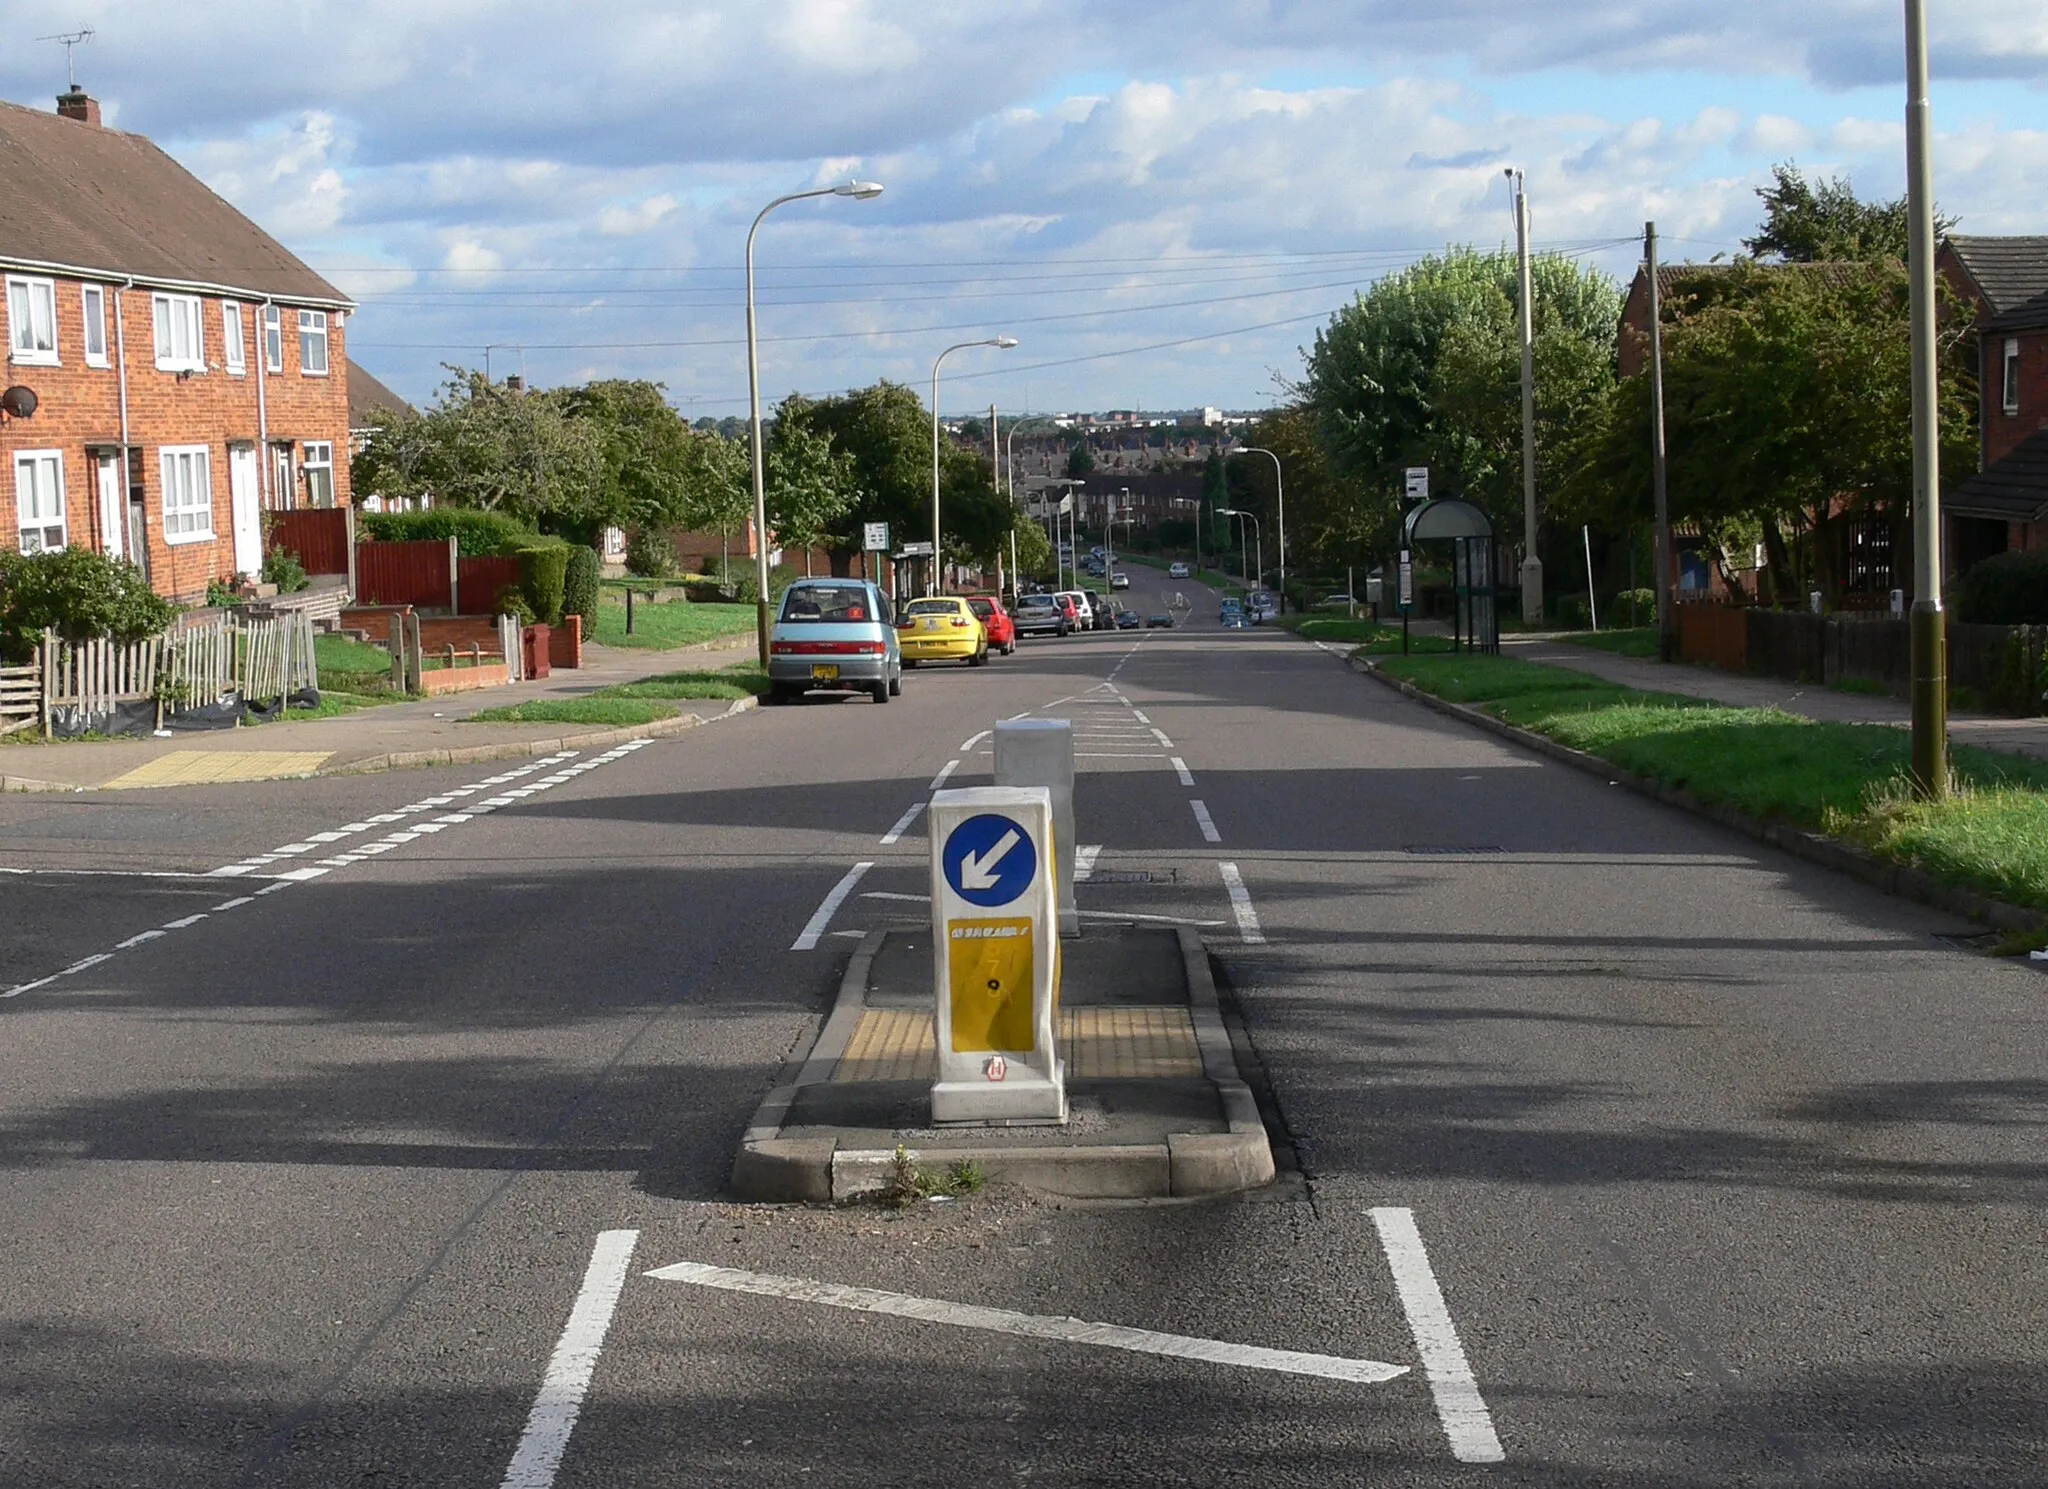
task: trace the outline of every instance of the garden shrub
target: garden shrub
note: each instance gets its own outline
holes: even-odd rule
[[[127,643],[165,630],[176,616],[174,607],[153,592],[141,570],[124,559],[106,557],[78,547],[34,554],[0,553],[0,657],[13,664],[27,663],[46,626],[72,642],[104,637]]]
[[[521,589],[537,621],[552,626],[560,623],[563,611],[565,581],[571,550],[567,544],[523,546],[514,555],[519,565]]]
[[[520,549],[543,544],[542,536],[508,515],[492,511],[439,507],[422,511],[359,513],[358,534],[379,541],[416,541],[456,539],[459,557],[509,556]]]
[[[505,585],[498,590],[495,601],[495,613],[502,616],[511,616],[522,628],[534,623],[535,615],[520,588],[515,585]]]
[[[265,556],[258,575],[263,581],[274,585],[280,594],[296,592],[310,587],[310,579],[299,557],[294,553],[282,550],[274,550]]]
[[[1989,557],[1972,566],[1962,577],[1956,595],[1957,618],[1967,623],[1993,625],[2027,625],[2048,624],[2048,549],[2009,553]]]
[[[1613,623],[1618,626],[1635,627],[1653,625],[1656,620],[1656,591],[1650,587],[1620,591],[1614,597],[1609,614]]]
[[[1562,595],[1555,601],[1555,613],[1557,624],[1564,629],[1580,629],[1590,627],[1591,614],[1588,596],[1582,594]]]
[[[679,570],[673,540],[665,528],[643,528],[634,530],[628,537],[625,563],[629,574],[636,576],[663,579],[674,577]]]
[[[599,556],[594,548],[579,545],[570,547],[564,585],[563,613],[583,617],[585,635],[594,634],[599,600],[601,569]]]

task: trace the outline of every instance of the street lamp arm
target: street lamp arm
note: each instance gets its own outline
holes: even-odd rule
[[[932,449],[932,551],[926,594],[936,594],[942,562],[940,506],[941,472],[941,440],[939,402],[939,382],[940,368],[946,357],[957,351],[974,347],[1012,348],[1018,344],[1015,338],[1005,335],[956,343],[943,349],[934,360],[932,376],[931,403]]]
[[[1285,590],[1286,574],[1284,474],[1280,457],[1274,451],[1260,447],[1244,447],[1233,453],[1265,455],[1273,461],[1276,477],[1276,501],[1278,560],[1278,602],[1283,612],[1286,602]]]

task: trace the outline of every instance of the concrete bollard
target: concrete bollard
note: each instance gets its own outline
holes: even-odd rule
[[[1073,798],[1075,774],[1073,732],[1069,721],[1027,719],[1000,722],[994,728],[994,783],[1001,787],[1045,787],[1052,799],[1057,912],[1061,936],[1078,936],[1080,929],[1074,889],[1075,824]]]

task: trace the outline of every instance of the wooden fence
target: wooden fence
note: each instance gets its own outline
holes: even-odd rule
[[[496,598],[500,590],[508,586],[517,586],[520,578],[518,560],[513,557],[465,557],[458,560],[459,597],[462,611],[476,615],[494,615]]]
[[[1744,609],[1708,602],[1686,602],[1673,607],[1682,661],[1690,663],[1704,663],[1724,670],[1740,672],[1748,669],[1748,634]]]
[[[336,508],[265,512],[265,552],[287,552],[295,555],[308,574],[348,574],[350,570],[350,549],[353,542],[352,509]]]
[[[94,727],[113,716],[120,705],[153,702],[169,717],[234,698],[264,704],[318,688],[313,626],[309,617],[298,612],[267,621],[227,615],[130,644],[101,639],[69,643],[46,631],[35,666],[5,669],[0,714],[14,728],[39,719],[46,738],[55,732],[58,710],[72,710],[79,727]],[[34,709],[15,723],[15,695],[33,688]]]
[[[85,714],[110,715],[118,703],[155,698],[162,638],[153,638],[131,643],[118,643],[105,638],[75,643],[64,642],[46,631],[41,654],[41,708],[46,736],[50,733],[54,708],[75,707]]]
[[[416,608],[452,610],[456,602],[458,560],[455,539],[362,543],[356,549],[356,603],[368,605],[410,605]]]
[[[37,725],[42,718],[42,671],[39,659],[31,665],[0,668],[0,735]]]

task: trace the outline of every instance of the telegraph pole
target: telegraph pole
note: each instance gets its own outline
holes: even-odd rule
[[[1939,421],[1934,278],[1934,213],[1924,0],[1905,0],[1910,294],[1915,598],[1911,618],[1912,771],[1917,790],[1928,799],[1942,800],[1948,792],[1946,640],[1941,588],[1941,541],[1938,456]]]
[[[1676,640],[1671,569],[1672,552],[1668,508],[1667,447],[1665,426],[1661,329],[1661,289],[1659,281],[1656,226],[1653,221],[1645,223],[1645,259],[1649,301],[1652,445],[1655,543],[1656,618],[1659,660],[1668,663],[1676,660]]]
[[[1519,291],[1519,321],[1521,356],[1522,450],[1524,501],[1524,558],[1521,568],[1523,616],[1525,623],[1541,624],[1544,608],[1542,565],[1538,553],[1538,528],[1536,498],[1536,456],[1534,407],[1533,312],[1529,211],[1524,174],[1512,167],[1506,172],[1512,184],[1516,220]]]

